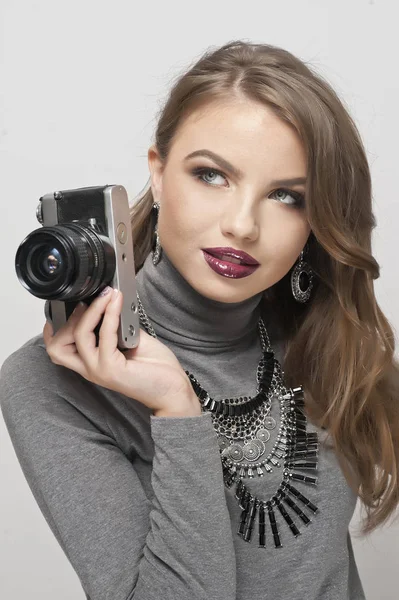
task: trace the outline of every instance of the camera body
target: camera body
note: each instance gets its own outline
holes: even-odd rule
[[[118,331],[118,348],[122,350],[138,347],[140,325],[137,306],[137,295],[132,237],[128,197],[125,188],[119,185],[107,185],[58,191],[41,196],[35,215],[42,226],[27,235],[18,248],[15,259],[15,267],[19,281],[32,295],[45,300],[45,317],[51,322],[55,333],[64,325],[79,301],[90,304],[107,285],[119,289],[123,294],[123,303]],[[94,330],[98,342],[99,331],[103,318]]]

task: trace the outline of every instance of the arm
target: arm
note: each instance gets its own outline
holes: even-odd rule
[[[230,519],[226,502],[218,445],[210,414],[173,417],[151,415],[151,434],[154,444],[151,480],[154,495],[150,500],[146,495],[135,467],[117,445],[110,431],[97,426],[66,399],[67,394],[83,395],[85,389],[76,373],[52,364],[42,347],[22,349],[8,358],[2,366],[0,381],[0,399],[3,416],[21,467],[38,505],[78,576],[88,599],[98,600],[233,600],[235,596],[235,558]]]
[[[175,408],[172,410],[164,410],[162,409],[154,411],[154,416],[159,417],[181,417],[202,416],[201,408],[197,396],[193,392],[192,387],[190,392],[189,390],[184,398],[183,397],[178,409],[175,403],[170,404]]]

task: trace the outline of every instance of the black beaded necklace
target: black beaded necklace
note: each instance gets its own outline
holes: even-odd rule
[[[259,326],[262,348],[262,353],[257,370],[258,393],[252,397],[217,400],[211,398],[208,393],[188,370],[185,371],[200,402],[203,412],[211,412],[214,426],[217,432],[222,462],[224,485],[229,488],[236,484],[235,497],[242,512],[237,533],[245,542],[251,540],[256,514],[259,522],[258,534],[259,547],[266,547],[265,522],[265,510],[267,510],[275,548],[283,547],[274,510],[275,506],[296,538],[301,532],[292,517],[296,515],[306,525],[312,521],[303,509],[315,514],[319,509],[291,483],[295,481],[317,486],[317,477],[298,473],[297,470],[317,473],[318,436],[316,432],[307,432],[307,420],[304,410],[304,396],[302,386],[288,389],[283,382],[283,371],[271,348],[266,329],[260,317]],[[268,472],[272,472],[273,467],[281,467],[280,459],[284,461],[282,480],[276,492],[267,500],[261,499],[250,493],[248,486],[243,483],[243,477],[253,478],[255,473],[260,477],[264,476],[263,468]],[[264,460],[257,462],[265,453],[265,444],[270,436],[269,429],[273,429],[276,425],[274,418],[269,415],[272,397],[280,402],[281,425],[274,448]],[[233,440],[239,437],[237,431],[247,419],[257,420],[258,426],[256,434],[243,447]],[[147,316],[137,292],[139,317],[147,333],[156,338],[156,334]],[[289,507],[295,514],[290,515],[284,507]],[[229,438],[225,433],[230,429],[232,434]],[[222,427],[223,420],[228,424]],[[243,437],[249,437],[246,431]]]

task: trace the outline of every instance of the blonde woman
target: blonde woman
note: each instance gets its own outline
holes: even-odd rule
[[[154,144],[148,149],[149,185],[133,204],[131,215],[141,331],[137,349],[121,353],[115,344],[122,298],[107,287],[90,306],[81,306],[54,336],[51,323],[4,361],[0,379],[2,412],[20,464],[40,509],[80,579],[89,600],[339,600],[364,598],[348,530],[358,496],[367,510],[363,531],[368,533],[391,517],[398,503],[399,380],[393,331],[376,300],[373,282],[379,275],[379,266],[371,252],[371,234],[375,224],[369,166],[359,134],[345,107],[327,82],[291,53],[271,45],[234,41],[208,51],[175,82],[159,117]],[[98,348],[93,331],[103,316]]]

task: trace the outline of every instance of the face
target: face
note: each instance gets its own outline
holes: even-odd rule
[[[175,267],[191,286],[205,297],[227,303],[243,301],[268,288],[281,279],[295,263],[304,247],[311,230],[306,217],[303,198],[305,189],[306,167],[305,151],[296,132],[269,109],[258,103],[234,100],[234,102],[212,103],[192,113],[179,127],[166,162],[162,162],[154,145],[148,150],[148,159],[154,200],[159,203],[158,229],[161,246]],[[228,247],[247,252],[260,265],[246,277],[234,278],[215,272],[205,259],[203,248]],[[219,156],[198,156],[187,158],[190,154],[200,150],[207,150]],[[284,180],[303,180],[296,183]]]

